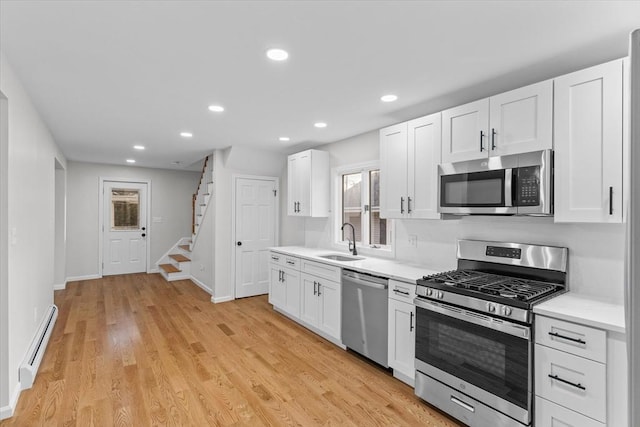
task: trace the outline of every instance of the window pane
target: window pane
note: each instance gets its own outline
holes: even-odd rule
[[[342,204],[343,210],[342,214],[343,222],[348,222],[352,224],[355,230],[355,240],[361,242],[362,238],[362,195],[361,191],[362,173],[354,173],[352,174],[346,174],[342,176]],[[353,239],[352,233],[350,227],[345,227],[342,234],[342,240]]]
[[[139,229],[139,190],[127,189],[112,189],[111,200],[111,230],[134,230]]]
[[[379,170],[371,170],[369,174],[370,201],[371,205],[370,210],[370,221],[369,240],[370,244],[381,245],[387,245],[387,237],[388,233],[387,226],[387,220],[380,218],[379,176],[380,172]]]

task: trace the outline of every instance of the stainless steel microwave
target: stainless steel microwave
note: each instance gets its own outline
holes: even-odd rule
[[[439,165],[439,212],[444,214],[467,215],[527,215],[548,216],[553,214],[553,150],[543,150],[527,153],[492,157],[476,160]]]

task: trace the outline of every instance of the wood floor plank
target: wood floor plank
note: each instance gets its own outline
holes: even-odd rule
[[[61,311],[33,388],[22,393],[14,417],[0,422],[0,426],[74,425],[79,426],[328,426],[412,426],[455,427],[459,424],[415,396],[412,388],[394,379],[389,372],[353,353],[341,349],[273,310],[266,296],[246,298],[220,304],[211,304],[209,295],[188,280],[167,282],[157,274],[134,274],[68,283],[66,290],[55,291],[55,301]]]

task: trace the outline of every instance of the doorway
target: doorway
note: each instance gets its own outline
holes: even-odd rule
[[[101,201],[102,223],[101,227],[102,253],[102,275],[113,275],[146,272],[148,264],[148,251],[149,235],[147,230],[148,220],[148,206],[149,182],[135,182],[101,179],[102,183]]]
[[[54,227],[55,231],[54,246],[54,290],[65,289],[66,285],[66,172],[62,163],[56,157],[54,161],[55,200],[54,217]]]
[[[269,248],[277,245],[278,215],[277,217],[279,179],[274,177],[235,176],[233,226],[234,241],[235,291],[235,297],[239,298],[269,293]]]

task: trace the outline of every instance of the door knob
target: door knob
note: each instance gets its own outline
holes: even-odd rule
[[[237,246],[242,246],[242,242],[240,241],[238,241],[237,244]]]
[[[144,237],[146,236],[146,233],[142,233],[141,236]]]
[[[146,230],[146,227],[142,227],[141,230],[144,231]]]

